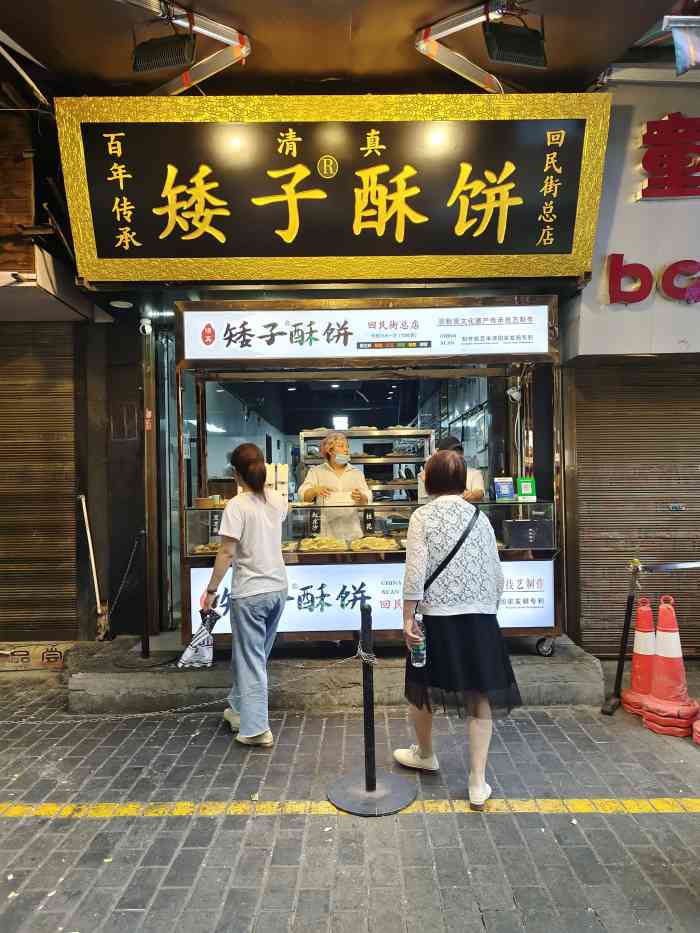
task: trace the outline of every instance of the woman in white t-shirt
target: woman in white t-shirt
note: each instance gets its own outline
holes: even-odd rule
[[[268,707],[267,662],[287,599],[287,576],[282,553],[282,526],[287,514],[287,503],[280,494],[265,490],[266,466],[262,451],[255,444],[247,443],[236,448],[230,458],[241,493],[229,502],[223,514],[220,529],[221,543],[210,581],[201,602],[202,608],[208,609],[214,606],[218,588],[229,567],[233,566],[230,607],[232,634],[232,662],[233,684],[224,716],[239,743],[246,745],[271,746],[274,739],[269,728]]]

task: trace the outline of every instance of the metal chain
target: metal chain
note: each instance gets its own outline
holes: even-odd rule
[[[145,719],[153,717],[170,718],[177,718],[178,714],[183,713],[190,715],[186,711],[202,709],[215,703],[219,703],[228,696],[228,692],[221,696],[201,703],[188,705],[165,710],[142,713],[123,714],[118,716],[105,716],[101,714],[94,714],[94,718],[64,716],[54,719],[28,719],[16,721],[0,721],[0,726],[10,725],[41,724],[57,725],[63,723],[77,724],[83,722],[96,722],[98,717],[100,722],[121,721],[132,719]],[[358,653],[348,658],[342,659],[322,668],[317,668],[295,677],[271,683],[270,686],[277,689],[330,670],[358,659],[371,664],[377,664],[377,659],[372,655],[364,655],[358,648]]]
[[[143,539],[144,531],[142,530],[137,533],[127,565],[118,588],[117,594],[111,606],[108,604],[107,618],[108,624],[108,631],[111,621],[111,617],[118,604],[130,572],[135,555],[141,539]]]

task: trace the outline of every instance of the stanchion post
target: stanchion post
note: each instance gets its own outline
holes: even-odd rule
[[[601,712],[605,715],[612,716],[620,705],[621,689],[627,646],[631,625],[637,586],[638,575],[642,569],[640,564],[633,562],[630,566],[631,577],[627,599],[620,646],[615,681],[612,696],[602,705]]]
[[[396,813],[410,805],[416,797],[417,787],[415,780],[409,780],[404,776],[384,770],[376,771],[373,667],[374,663],[371,608],[365,604],[361,609],[360,649],[358,655],[363,666],[363,696],[365,763],[365,771],[358,770],[337,779],[329,788],[327,794],[329,801],[340,810],[360,816],[375,817]]]
[[[376,789],[376,767],[373,668],[372,663],[363,663],[363,705],[364,727],[366,791],[373,793]],[[371,606],[363,605],[361,609],[361,648],[363,653],[368,656],[373,655],[372,616]]]

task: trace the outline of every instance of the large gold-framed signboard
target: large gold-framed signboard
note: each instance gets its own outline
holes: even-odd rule
[[[60,147],[79,274],[93,282],[387,280],[475,278],[507,276],[578,276],[590,271],[611,100],[604,94],[536,95],[405,95],[167,98],[66,98],[56,101]]]

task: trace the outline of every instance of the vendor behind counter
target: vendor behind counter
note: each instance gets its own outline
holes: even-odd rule
[[[322,505],[366,505],[372,501],[372,494],[361,471],[350,465],[349,443],[345,435],[339,432],[331,432],[322,442],[320,452],[326,463],[310,468],[299,490],[300,501]],[[321,519],[321,535],[347,540],[351,540],[363,536],[358,513],[355,508],[333,508],[323,512]]]
[[[475,504],[485,498],[485,487],[482,473],[477,468],[466,467],[467,478],[464,499]],[[453,435],[449,435],[439,440],[436,450],[451,450],[463,455],[464,451],[461,441]],[[424,502],[429,499],[424,482],[424,471],[421,471],[418,478],[418,500]]]

